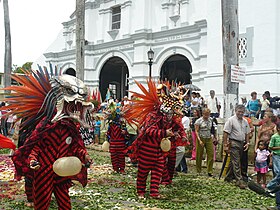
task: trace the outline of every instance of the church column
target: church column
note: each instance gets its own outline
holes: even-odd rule
[[[165,24],[166,25],[162,26],[161,30],[167,30],[169,29],[168,24],[169,26],[169,7],[170,3],[168,1],[162,4],[163,14],[163,18],[165,18]]]
[[[130,0],[125,2],[124,2],[122,6],[121,7],[121,25],[122,25],[121,29],[123,30],[122,33],[124,38],[129,37],[129,36],[131,33],[131,18],[132,20],[131,13],[131,9],[132,1]]]
[[[189,13],[190,15],[189,8],[189,0],[181,0],[180,17],[181,15],[181,26],[184,26],[189,25]]]

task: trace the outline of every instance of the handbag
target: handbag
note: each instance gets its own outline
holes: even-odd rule
[[[217,110],[219,114],[221,107],[222,106],[218,104],[218,102],[217,97],[215,97]]]

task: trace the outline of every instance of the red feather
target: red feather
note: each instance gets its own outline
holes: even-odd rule
[[[16,149],[16,145],[8,138],[1,134],[0,135],[0,149],[3,148],[7,148],[15,150]]]
[[[147,115],[148,114],[153,111],[158,110],[161,103],[157,95],[157,90],[155,82],[150,79],[147,82],[148,87],[147,89],[140,83],[136,81],[135,82],[142,92],[143,93],[138,93],[133,91],[129,91],[137,98],[130,101],[132,102],[130,106],[126,107],[126,110],[124,110],[124,117],[128,122],[129,123],[136,123],[140,125],[143,123]]]
[[[51,85],[49,80],[49,76],[47,70],[41,71],[36,71],[32,70],[30,73],[26,71],[24,75],[19,75],[15,74],[10,76],[21,85],[19,86],[11,86],[2,89],[11,91],[11,94],[4,99],[8,104],[8,106],[2,107],[0,110],[10,110],[9,115],[19,115],[18,119],[21,118],[26,118],[27,120],[36,115],[40,109],[47,94],[51,89]]]

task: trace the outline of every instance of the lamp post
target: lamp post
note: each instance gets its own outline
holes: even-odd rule
[[[149,61],[148,63],[149,65],[149,77],[150,79],[152,75],[151,75],[153,60],[154,56],[154,52],[150,47],[150,49],[147,53]]]

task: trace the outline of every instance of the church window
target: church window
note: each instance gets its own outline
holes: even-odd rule
[[[119,6],[117,7],[113,7],[112,10],[112,30],[116,29],[120,29],[121,13],[121,7]]]
[[[239,39],[239,44],[238,42],[239,46],[239,58],[246,58],[247,56],[247,51],[248,53],[247,46],[247,38],[243,37],[242,37],[240,38]]]

